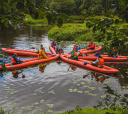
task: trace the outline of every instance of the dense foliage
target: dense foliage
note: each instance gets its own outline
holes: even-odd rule
[[[24,14],[28,14],[31,15],[32,18],[37,19],[41,19],[45,17],[48,19],[48,24],[54,24],[56,23],[60,28],[62,25],[66,18],[67,20],[67,15],[82,15],[85,17],[87,17],[97,15],[105,15],[107,16],[116,15],[120,17],[126,21],[127,23],[128,21],[128,1],[126,0],[0,0],[0,25],[1,29],[5,29],[11,26],[13,27],[17,27],[15,26],[19,21],[19,20],[23,18]],[[63,17],[62,15],[63,13]]]

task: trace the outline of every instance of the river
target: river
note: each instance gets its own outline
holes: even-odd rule
[[[96,100],[102,100],[105,96],[105,91],[103,87],[108,86],[122,95],[125,93],[128,93],[128,63],[105,63],[112,67],[114,66],[121,71],[116,75],[111,75],[99,74],[92,71],[89,71],[86,69],[77,68],[76,66],[71,66],[59,60],[47,64],[43,64],[44,67],[37,66],[28,68],[23,70],[9,72],[1,74],[0,81],[0,106],[1,106],[12,111],[15,109],[15,112],[19,114],[29,114],[27,113],[39,114],[40,111],[48,113],[55,113],[73,110],[78,104],[82,108],[92,107],[98,104]],[[21,49],[26,50],[38,50],[40,45],[43,44],[47,52],[51,52],[49,50],[50,39],[48,38],[47,31],[38,30],[27,26],[21,23],[16,30],[12,30],[1,32],[0,30],[0,47],[9,48]],[[73,44],[65,44],[64,52],[68,52],[72,50]],[[0,64],[12,62],[9,56],[8,58],[1,58]],[[1,55],[4,52],[0,51]],[[27,58],[21,58],[22,60]],[[31,49],[34,47],[36,49]]]

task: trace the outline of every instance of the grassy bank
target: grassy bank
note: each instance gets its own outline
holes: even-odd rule
[[[107,109],[101,109],[97,110],[93,108],[89,107],[89,108],[77,110],[77,109],[70,111],[69,111],[62,113],[57,113],[60,114],[127,114],[128,113],[128,109],[123,109],[123,107],[121,108],[120,106],[119,108],[115,110]]]
[[[91,38],[92,33],[91,30],[86,27],[85,23],[80,24],[76,23],[65,23],[67,24],[62,24],[64,25],[60,28],[57,26],[53,27],[48,33],[48,37],[51,38],[53,38],[59,41],[63,40],[66,41],[74,41],[72,40],[81,41],[89,41],[92,37]]]
[[[25,15],[24,22],[29,25],[34,26],[48,26],[48,22],[46,18],[42,19],[38,19],[38,20],[33,19],[30,15]]]
[[[128,114],[128,108],[125,108],[125,109],[122,107],[117,107],[117,109],[116,110],[108,109],[100,109],[98,110],[91,107],[89,107],[85,109],[83,109],[78,106],[73,110],[60,113],[49,113],[52,114]],[[11,111],[12,110],[6,110],[2,107],[0,107],[0,114],[15,114],[15,110]],[[40,114],[46,114],[46,111],[42,112],[44,111],[41,111]]]

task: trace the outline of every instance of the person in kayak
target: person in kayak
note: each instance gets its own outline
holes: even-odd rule
[[[57,46],[56,47],[56,53],[61,54],[59,53],[64,53],[63,49],[61,47]]]
[[[51,41],[51,45],[55,50],[55,48],[57,45],[57,44],[55,40],[54,38],[52,42]]]
[[[117,48],[115,49],[114,50],[114,46],[113,48],[110,52],[108,56],[109,57],[115,57],[113,56],[117,57],[118,55],[117,50],[118,52]]]
[[[85,55],[82,50],[79,50],[78,52],[78,56],[84,56]]]
[[[99,55],[96,61],[91,63],[93,64],[91,65],[96,66],[102,68],[104,64],[104,59]]]
[[[20,60],[20,58],[17,58],[17,53],[14,53],[14,56],[13,54],[11,58],[12,62],[13,65],[22,63],[23,61]]]
[[[95,44],[91,39],[91,43],[87,45],[87,49],[90,50],[88,49],[92,50],[95,49]]]
[[[78,60],[77,50],[73,50],[71,53],[71,57],[68,57],[71,59],[79,61]]]
[[[41,43],[40,48],[41,49],[42,47],[45,53],[46,53],[45,49]],[[39,49],[38,51],[35,53],[39,53]]]
[[[79,49],[80,48],[76,45],[78,44],[74,44],[73,50],[74,50],[78,51]]]
[[[48,58],[47,55],[46,55],[43,47],[40,47],[39,54],[38,58],[40,59],[44,59]]]

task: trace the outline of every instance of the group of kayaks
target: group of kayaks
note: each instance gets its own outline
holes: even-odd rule
[[[23,63],[12,65],[12,63],[5,64],[5,67],[9,69],[16,69],[23,68],[25,67],[34,65],[47,62],[55,60],[60,58],[62,60],[65,62],[78,66],[84,68],[98,72],[110,74],[117,73],[120,71],[117,69],[106,66],[105,65],[101,68],[91,65],[91,62],[87,60],[95,60],[99,57],[98,56],[97,54],[88,54],[91,53],[95,53],[96,51],[100,51],[102,48],[102,46],[97,47],[93,50],[81,49],[79,50],[81,51],[86,55],[84,56],[78,56],[78,60],[79,61],[68,58],[72,55],[70,53],[62,54],[64,53],[58,54],[56,54],[56,52],[52,46],[50,44],[49,48],[51,52],[52,53],[47,53],[45,54],[49,57],[46,59],[41,59],[35,58],[31,59],[23,60]],[[37,51],[23,50],[17,49],[13,49],[1,48],[1,50],[9,54],[12,54],[17,53],[17,55],[24,56],[31,56],[38,57],[38,53],[35,52]],[[104,61],[111,62],[124,62],[128,60],[126,56],[117,56],[116,58],[112,57],[108,57],[108,55],[100,55],[103,57]],[[0,65],[0,69],[3,69],[2,65],[1,67]]]

